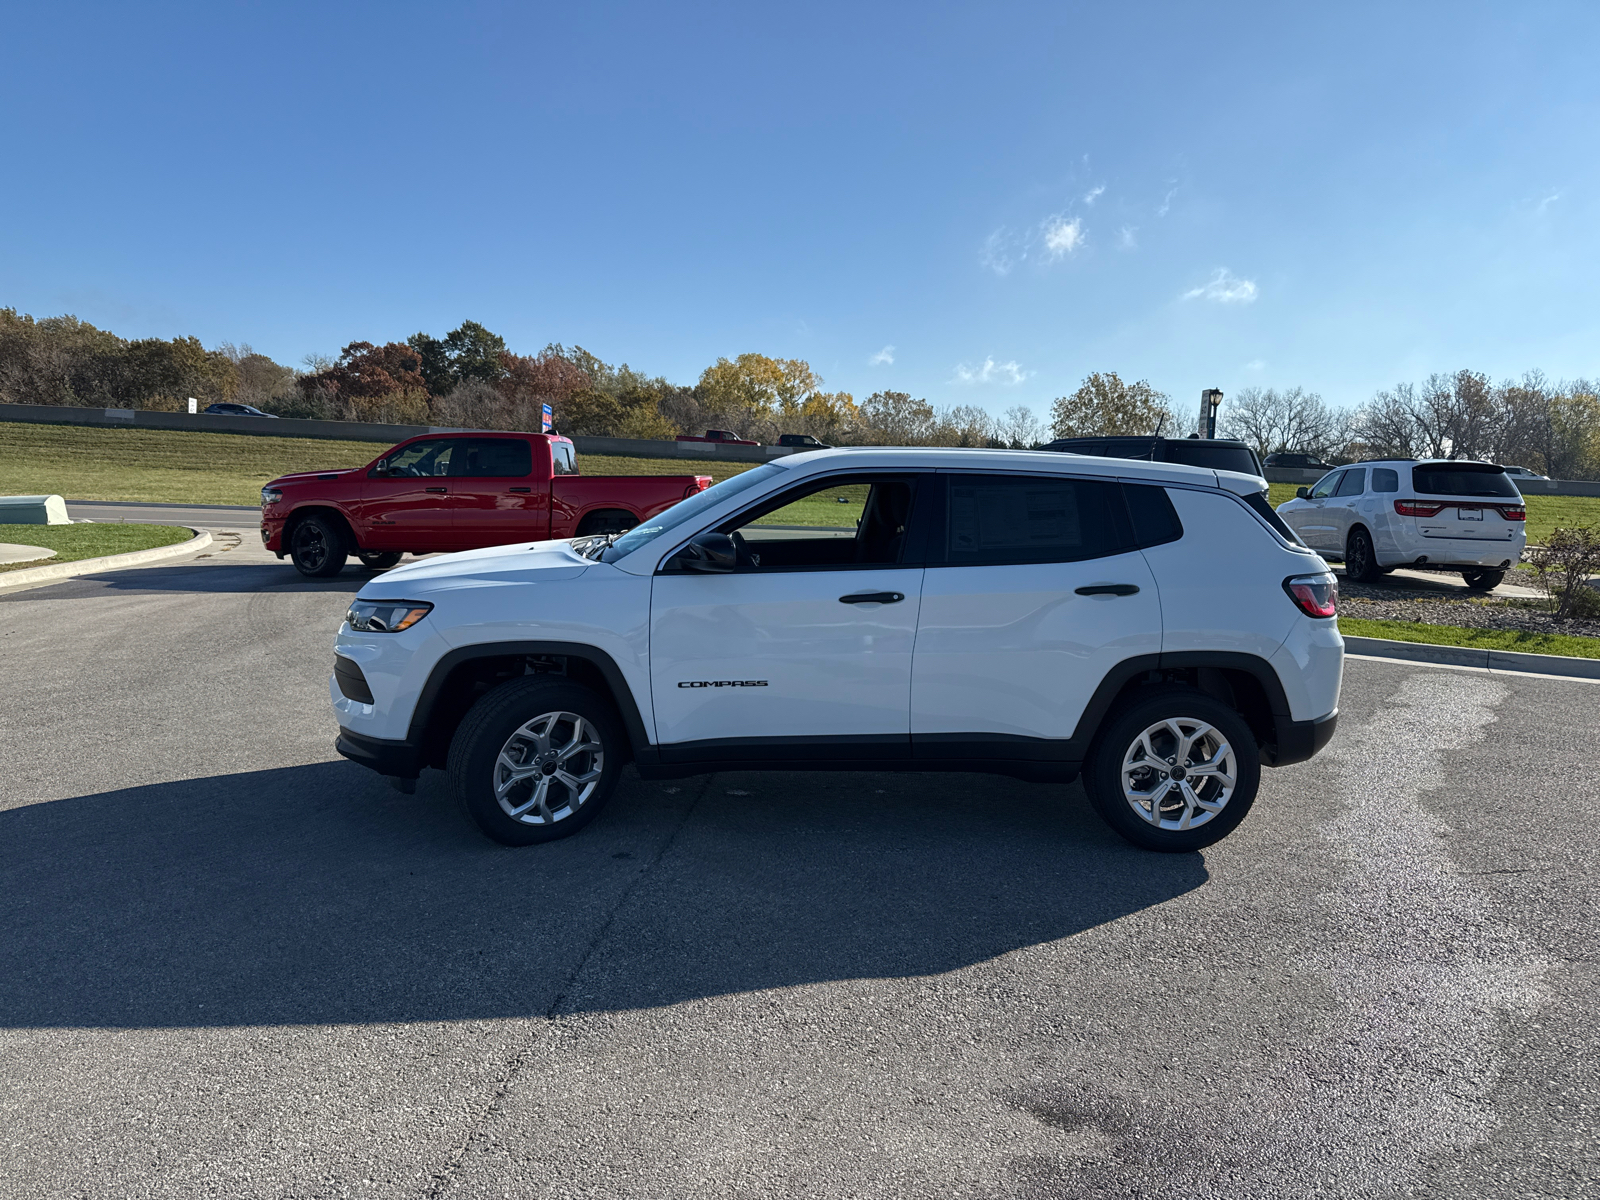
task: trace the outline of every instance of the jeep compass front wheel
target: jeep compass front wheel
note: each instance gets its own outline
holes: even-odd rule
[[[1209,696],[1189,688],[1172,687],[1137,702],[1117,716],[1099,738],[1086,766],[1084,784],[1098,812],[1122,837],[1146,849],[1173,852],[1195,851],[1221,839],[1240,823],[1254,800],[1259,781],[1259,752],[1252,731],[1236,711]]]
[[[448,757],[448,787],[485,836],[507,845],[523,845],[557,839],[577,832],[593,819],[615,788],[622,764],[622,734],[608,703],[588,689],[571,683],[534,677],[509,682],[484,695],[466,715],[451,742]]]

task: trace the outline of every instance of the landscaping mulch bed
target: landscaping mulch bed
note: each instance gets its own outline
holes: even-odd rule
[[[1341,577],[1339,604],[1342,614],[1355,618],[1413,622],[1469,628],[1600,637],[1600,620],[1573,618],[1558,624],[1547,611],[1539,611],[1545,602],[1540,600],[1482,597],[1448,597],[1423,589],[1413,589],[1396,582],[1373,585],[1358,584]]]

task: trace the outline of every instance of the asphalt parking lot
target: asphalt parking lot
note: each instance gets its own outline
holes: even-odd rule
[[[607,813],[578,838],[518,851],[489,844],[445,802],[436,772],[409,798],[334,754],[326,686],[333,633],[362,572],[311,584],[260,550],[247,527],[200,558],[0,594],[0,1194],[11,1196],[1063,1197],[1600,1196],[1600,980],[1593,943],[1600,799],[1594,764],[1600,687],[1572,681],[1350,660],[1339,736],[1318,760],[1265,775],[1257,807],[1236,835],[1201,855],[1166,857],[1133,851],[1094,818],[1080,790],[972,776],[720,775],[665,784],[627,777]]]

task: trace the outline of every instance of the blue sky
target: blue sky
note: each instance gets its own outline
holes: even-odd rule
[[[478,319],[525,352],[558,340],[687,383],[716,356],[754,351],[809,360],[834,389],[910,391],[940,403],[1047,406],[1094,369],[1147,379],[1189,407],[1202,387],[1301,385],[1348,404],[1401,380],[1468,366],[1502,377],[1537,367],[1554,377],[1600,376],[1600,83],[1593,66],[1600,5],[1576,4],[1108,5],[249,5],[217,1],[189,6],[9,5],[0,46],[0,303],[42,316],[68,311],[118,333],[246,342],[284,362]]]

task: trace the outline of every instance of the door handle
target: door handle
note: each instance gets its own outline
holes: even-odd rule
[[[883,604],[900,602],[905,598],[904,594],[896,592],[873,592],[871,593],[858,593],[840,597],[840,602],[850,604],[878,603]]]
[[[427,487],[423,490],[430,493],[444,493],[448,490],[444,487],[440,486],[441,487]]]
[[[532,488],[526,487],[518,487],[514,486],[509,488],[509,491],[513,493],[530,493]]]
[[[1129,596],[1139,592],[1139,587],[1131,584],[1104,584],[1080,587],[1075,589],[1076,594],[1085,596],[1102,595]]]

